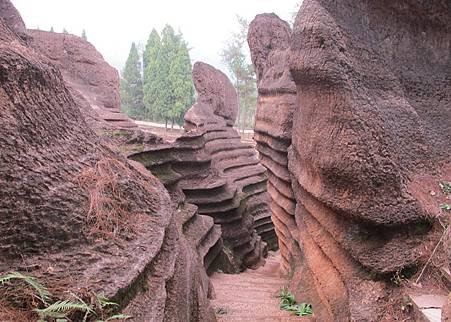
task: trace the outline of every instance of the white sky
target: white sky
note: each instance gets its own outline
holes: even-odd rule
[[[161,1],[143,0],[130,0],[126,1],[108,0],[11,0],[20,12],[28,28],[38,28],[49,31],[52,25],[56,32],[62,32],[63,27],[71,34],[81,35],[82,29],[86,29],[88,39],[102,54],[107,61],[120,70],[125,63],[132,41],[145,45],[149,34],[154,27],[160,32],[166,23],[173,26],[175,30],[180,29],[192,49],[190,53],[193,62],[201,60],[224,70],[219,53],[230,36],[238,27],[236,18],[237,14],[251,20],[259,13],[273,12],[283,19],[290,20],[293,12],[299,0],[230,0],[226,1],[204,0],[165,0]]]

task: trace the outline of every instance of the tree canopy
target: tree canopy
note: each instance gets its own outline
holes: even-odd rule
[[[140,109],[125,106],[127,95],[127,91],[124,92],[124,110],[132,117],[148,120],[170,122],[180,124],[186,111],[194,103],[194,88],[192,80],[192,66],[189,54],[188,44],[184,41],[183,36],[179,31],[177,34],[171,26],[166,25],[161,33],[161,37],[155,29],[151,31],[142,56],[143,69],[141,76],[143,87],[142,104],[144,108]],[[124,90],[127,83],[124,81]]]
[[[141,60],[135,43],[132,43],[129,55],[124,69],[122,73],[121,84],[121,100],[123,108],[131,117],[138,117],[143,114],[144,109],[143,106],[143,90],[141,70]]]

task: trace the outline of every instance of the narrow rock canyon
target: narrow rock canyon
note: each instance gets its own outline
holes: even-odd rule
[[[134,121],[121,112],[118,72],[110,66],[92,44],[74,35],[28,29],[10,0],[0,1],[0,321],[57,321],[57,315],[42,320],[43,304],[36,295],[28,301],[25,283],[19,285],[24,294],[13,294],[8,273],[29,275],[34,286],[47,285],[53,300],[80,300],[85,304],[99,296],[115,303],[109,312],[137,322],[292,321],[432,321],[450,321],[450,275],[451,241],[450,228],[451,166],[451,2],[442,0],[364,1],[304,0],[293,26],[271,13],[258,14],[248,27],[248,43],[257,80],[258,97],[255,118],[253,144],[244,142],[234,126],[240,109],[237,91],[225,73],[203,62],[194,63],[192,74],[197,100],[184,116],[184,129],[177,139],[169,141],[137,126]],[[296,317],[278,304],[281,291],[312,310]],[[70,321],[107,321],[107,317],[86,312],[85,316],[70,311]]]

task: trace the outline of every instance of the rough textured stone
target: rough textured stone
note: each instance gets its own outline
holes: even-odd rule
[[[404,268],[424,264],[443,230],[432,220],[440,214],[439,206],[441,198],[436,191],[439,180],[450,180],[451,172],[449,144],[451,137],[451,80],[450,76],[451,4],[441,1],[424,2],[413,0],[398,2],[304,0],[291,35],[288,25],[273,14],[260,15],[251,23],[248,38],[254,65],[257,71],[259,95],[255,128],[255,138],[264,164],[269,170],[268,190],[272,197],[273,220],[278,234],[284,268],[292,270],[291,286],[296,298],[313,303],[316,317],[322,321],[369,321],[390,320],[390,312],[384,311],[392,291],[390,283],[383,281]]]
[[[119,76],[117,71],[107,63],[93,45],[79,37],[74,35],[36,30],[27,30],[30,37],[29,41],[32,47],[46,55],[61,71],[66,84],[70,87],[79,106],[83,107],[83,113],[88,122],[95,124],[98,119],[106,121],[109,124],[116,128],[136,128],[135,123],[120,111]],[[100,122],[99,126],[105,125]]]
[[[225,121],[227,125],[233,126],[235,122],[238,112],[238,101],[235,89],[226,75],[208,64],[197,62],[193,69],[193,80],[198,96],[196,103],[187,113],[185,118],[189,123],[197,126],[201,126],[213,122],[218,122],[220,123]]]
[[[9,0],[0,0],[0,16],[4,21],[6,25],[7,25],[14,31],[20,35],[24,34],[26,30],[25,24],[19,12]]]
[[[88,289],[98,294],[102,293],[117,302],[138,321],[216,321],[207,297],[210,287],[198,251],[184,234],[178,212],[161,182],[136,162],[130,161],[110,150],[87,124],[59,69],[47,58],[28,46],[0,19],[0,253],[0,274],[9,271],[21,271],[37,277],[45,284],[57,286],[61,290],[70,290],[76,293],[81,289]],[[120,220],[112,227],[98,225],[99,205],[93,197],[97,186],[103,183],[110,187],[103,191],[104,202],[110,202],[108,218]],[[7,321],[9,317],[1,316],[0,320]]]
[[[292,147],[289,152],[289,167],[296,199],[296,218],[304,259],[301,269],[312,276],[313,292],[328,318],[375,321],[380,320],[384,313],[377,303],[386,299],[386,287],[375,281],[367,272],[382,276],[419,263],[432,248],[424,246],[430,237],[432,219],[439,214],[438,200],[428,192],[442,180],[450,180],[451,174],[449,142],[451,138],[451,80],[450,75],[451,3],[444,1],[346,1],[305,0],[296,20],[291,44],[290,69],[297,87],[298,103],[293,120]],[[328,282],[324,284],[324,276],[328,276]]]
[[[130,157],[142,163],[162,180],[166,186],[177,184],[186,196],[188,202],[196,205],[200,214],[212,217],[215,223],[221,225],[225,248],[215,253],[218,257],[215,266],[227,271],[237,271],[247,266],[253,266],[261,261],[265,246],[261,239],[267,241],[271,246],[275,246],[275,236],[267,201],[266,183],[267,179],[265,169],[259,163],[256,153],[250,145],[241,142],[239,134],[232,128],[237,112],[237,96],[230,82],[223,73],[206,64],[196,63],[193,70],[193,79],[199,95],[197,101],[185,116],[186,133],[172,144],[166,144],[134,154]]]
[[[278,243],[281,250],[281,268],[285,273],[291,270],[290,264],[295,258],[300,256],[295,218],[295,200],[291,185],[291,180],[288,170],[288,164],[287,149],[291,144],[293,112],[295,108],[296,98],[296,88],[288,67],[288,57],[291,32],[289,25],[274,14],[260,14],[251,22],[248,34],[248,39],[252,60],[257,71],[258,91],[258,100],[255,118],[254,139],[256,140],[261,162],[268,169],[268,192],[271,198],[270,206],[272,213],[272,218],[278,238]]]

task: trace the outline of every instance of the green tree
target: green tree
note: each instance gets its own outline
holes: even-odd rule
[[[143,101],[143,91],[141,69],[141,63],[139,54],[135,43],[132,44],[129,55],[124,69],[122,73],[121,82],[121,92],[122,110],[130,116],[134,118],[142,118],[144,114]]]
[[[176,34],[171,26],[166,25],[162,32],[161,42],[157,33],[153,31],[150,36],[144,55],[144,60],[146,65],[145,76],[145,96],[144,100],[148,113],[155,119],[164,121],[167,129],[168,122],[171,121],[171,127],[176,123],[181,123],[183,116],[186,111],[194,102],[194,88],[191,74],[192,68],[187,43],[184,41],[181,33]]]
[[[85,29],[82,30],[82,35],[81,36],[83,40],[87,41],[87,37]]]
[[[226,65],[230,73],[239,98],[240,108],[236,124],[243,132],[245,128],[251,128],[253,124],[257,95],[256,78],[252,63],[250,61],[250,54],[247,45],[247,35],[249,24],[243,17],[237,16],[239,27],[239,31],[234,33],[221,53],[222,59]]]
[[[158,107],[161,102],[159,99],[159,92],[161,87],[160,60],[161,42],[160,37],[157,31],[153,29],[147,42],[145,50],[143,54],[144,93],[145,119],[157,121],[159,116],[158,113]]]
[[[158,96],[158,104],[159,104],[157,112],[159,117],[163,119],[166,125],[171,118],[171,108],[175,103],[175,96],[173,92],[170,75],[171,71],[171,65],[176,56],[177,44],[177,38],[172,27],[168,25],[166,25],[162,32],[162,44],[159,59],[160,84]]]
[[[170,69],[170,79],[169,79],[173,96],[173,101],[168,114],[171,120],[171,125],[173,128],[174,122],[182,123],[185,112],[193,105],[195,92],[192,77],[192,66],[187,43],[184,41],[180,32],[176,38],[174,58],[171,62]]]
[[[158,33],[155,29],[152,29],[145,47],[145,49],[143,53],[143,70],[144,78],[145,80],[147,76],[146,73],[149,63],[153,62],[157,59],[161,46],[161,41],[160,37]]]

